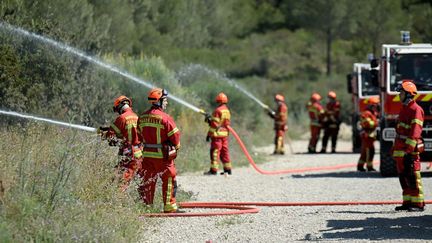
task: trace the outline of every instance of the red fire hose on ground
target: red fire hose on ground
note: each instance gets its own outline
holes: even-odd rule
[[[229,211],[203,212],[194,213],[190,212],[184,213],[151,213],[142,215],[142,217],[187,217],[210,216],[235,215],[242,214],[255,213],[259,213],[259,208],[253,207],[251,206],[276,207],[310,206],[338,206],[361,205],[379,205],[402,204],[402,201],[361,201],[357,202],[349,201],[342,201],[338,202],[185,202],[179,203],[181,208],[195,208],[218,209],[234,209]],[[332,166],[315,167],[295,169],[291,169],[274,171],[268,171],[260,169],[253,160],[242,141],[236,132],[229,125],[228,129],[237,141],[252,167],[259,173],[269,175],[295,173],[313,171],[328,170],[339,169],[356,166],[356,163],[345,164]],[[432,204],[432,200],[425,201],[426,204]]]

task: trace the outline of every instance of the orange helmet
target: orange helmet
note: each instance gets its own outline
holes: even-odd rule
[[[166,98],[168,94],[166,90],[164,89],[158,88],[154,88],[150,90],[148,94],[148,102],[154,105],[158,105],[162,104],[160,103],[161,99],[162,99]]]
[[[336,99],[336,93],[333,91],[329,91],[328,96],[329,98]]]
[[[372,97],[368,99],[368,104],[373,105],[375,105],[379,104],[380,100],[379,101],[379,97]]]
[[[400,92],[402,89],[409,94],[413,96],[415,96],[417,94],[417,90],[416,86],[413,82],[412,80],[404,80],[403,79],[402,84],[396,89]]]
[[[280,94],[276,94],[274,98],[277,102],[278,101],[284,102],[285,101],[284,96]]]
[[[216,96],[215,100],[217,103],[221,103],[223,104],[228,103],[228,97],[222,92],[220,93]]]
[[[117,112],[121,107],[122,106],[127,102],[130,107],[132,107],[132,103],[131,99],[130,99],[127,97],[123,95],[122,95],[118,97],[117,97],[114,102],[113,109],[114,112]]]
[[[318,93],[314,92],[311,96],[310,100],[311,99],[313,101],[317,101],[321,100],[321,97]]]

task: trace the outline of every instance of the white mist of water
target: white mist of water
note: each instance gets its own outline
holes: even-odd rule
[[[90,132],[96,132],[96,129],[92,127],[82,126],[84,125],[78,125],[62,122],[45,118],[38,117],[19,113],[10,111],[6,111],[0,110],[0,114],[2,114],[12,116],[29,119],[46,122],[49,123],[57,125],[65,126],[66,127],[78,129]]]
[[[2,28],[15,33],[38,40],[42,42],[50,45],[62,50],[80,57],[99,66],[107,69],[117,74],[149,88],[150,89],[156,86],[139,78],[110,64],[108,64],[94,57],[91,57],[79,50],[62,43],[60,43],[49,38],[38,35],[34,33],[29,32],[21,28],[12,26],[6,23],[0,22],[0,28]],[[169,98],[191,109],[196,112],[202,112],[202,110],[195,106],[173,95],[169,94]]]
[[[200,64],[191,64],[179,71],[177,75],[180,76],[185,76],[193,72],[202,71],[208,74],[214,75],[215,77],[228,83],[232,86],[239,90],[257,103],[262,107],[267,109],[269,107],[261,101],[255,96],[249,92],[243,87],[242,87],[237,83],[233,80],[228,78],[225,76],[214,70],[212,70]]]

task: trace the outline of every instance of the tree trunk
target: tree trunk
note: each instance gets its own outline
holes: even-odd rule
[[[326,42],[327,48],[327,76],[330,76],[331,74],[332,59],[331,58],[331,50],[332,40],[333,36],[332,35],[331,28],[328,28],[327,31],[327,44]]]

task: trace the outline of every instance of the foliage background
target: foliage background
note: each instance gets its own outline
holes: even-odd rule
[[[122,94],[131,96],[137,114],[148,108],[146,101],[147,88],[91,63],[41,42],[17,34],[4,27],[9,24],[69,45],[118,67],[149,83],[165,88],[174,95],[209,112],[214,108],[214,96],[221,91],[227,93],[233,117],[232,125],[249,146],[268,144],[274,139],[262,140],[272,128],[272,123],[260,106],[230,84],[234,81],[268,105],[273,106],[273,94],[278,93],[285,95],[289,110],[290,137],[298,138],[307,131],[307,116],[304,106],[312,92],[317,91],[324,97],[329,90],[335,90],[342,103],[342,120],[348,124],[351,109],[350,98],[346,91],[345,76],[351,71],[353,62],[367,62],[367,52],[379,56],[381,43],[398,43],[400,30],[410,30],[413,42],[432,42],[431,0],[365,0],[359,1],[337,0],[229,0],[225,1],[197,0],[178,1],[174,0],[54,0],[37,1],[29,0],[5,0],[0,2],[0,108],[94,127],[111,122],[115,116],[111,109],[113,99]],[[1,130],[0,183],[0,241],[134,241],[139,233],[139,225],[146,225],[147,221],[137,223],[135,213],[156,209],[143,209],[132,192],[123,198],[107,180],[111,174],[116,152],[86,135],[68,130],[39,125],[9,117],[0,117]],[[208,146],[204,141],[207,128],[202,116],[172,101],[168,111],[175,119],[182,133],[182,151],[176,163],[180,172],[208,169]],[[234,167],[247,164],[236,144],[231,142]],[[75,224],[71,221],[79,219],[83,223]],[[184,198],[191,196],[186,192]]]

